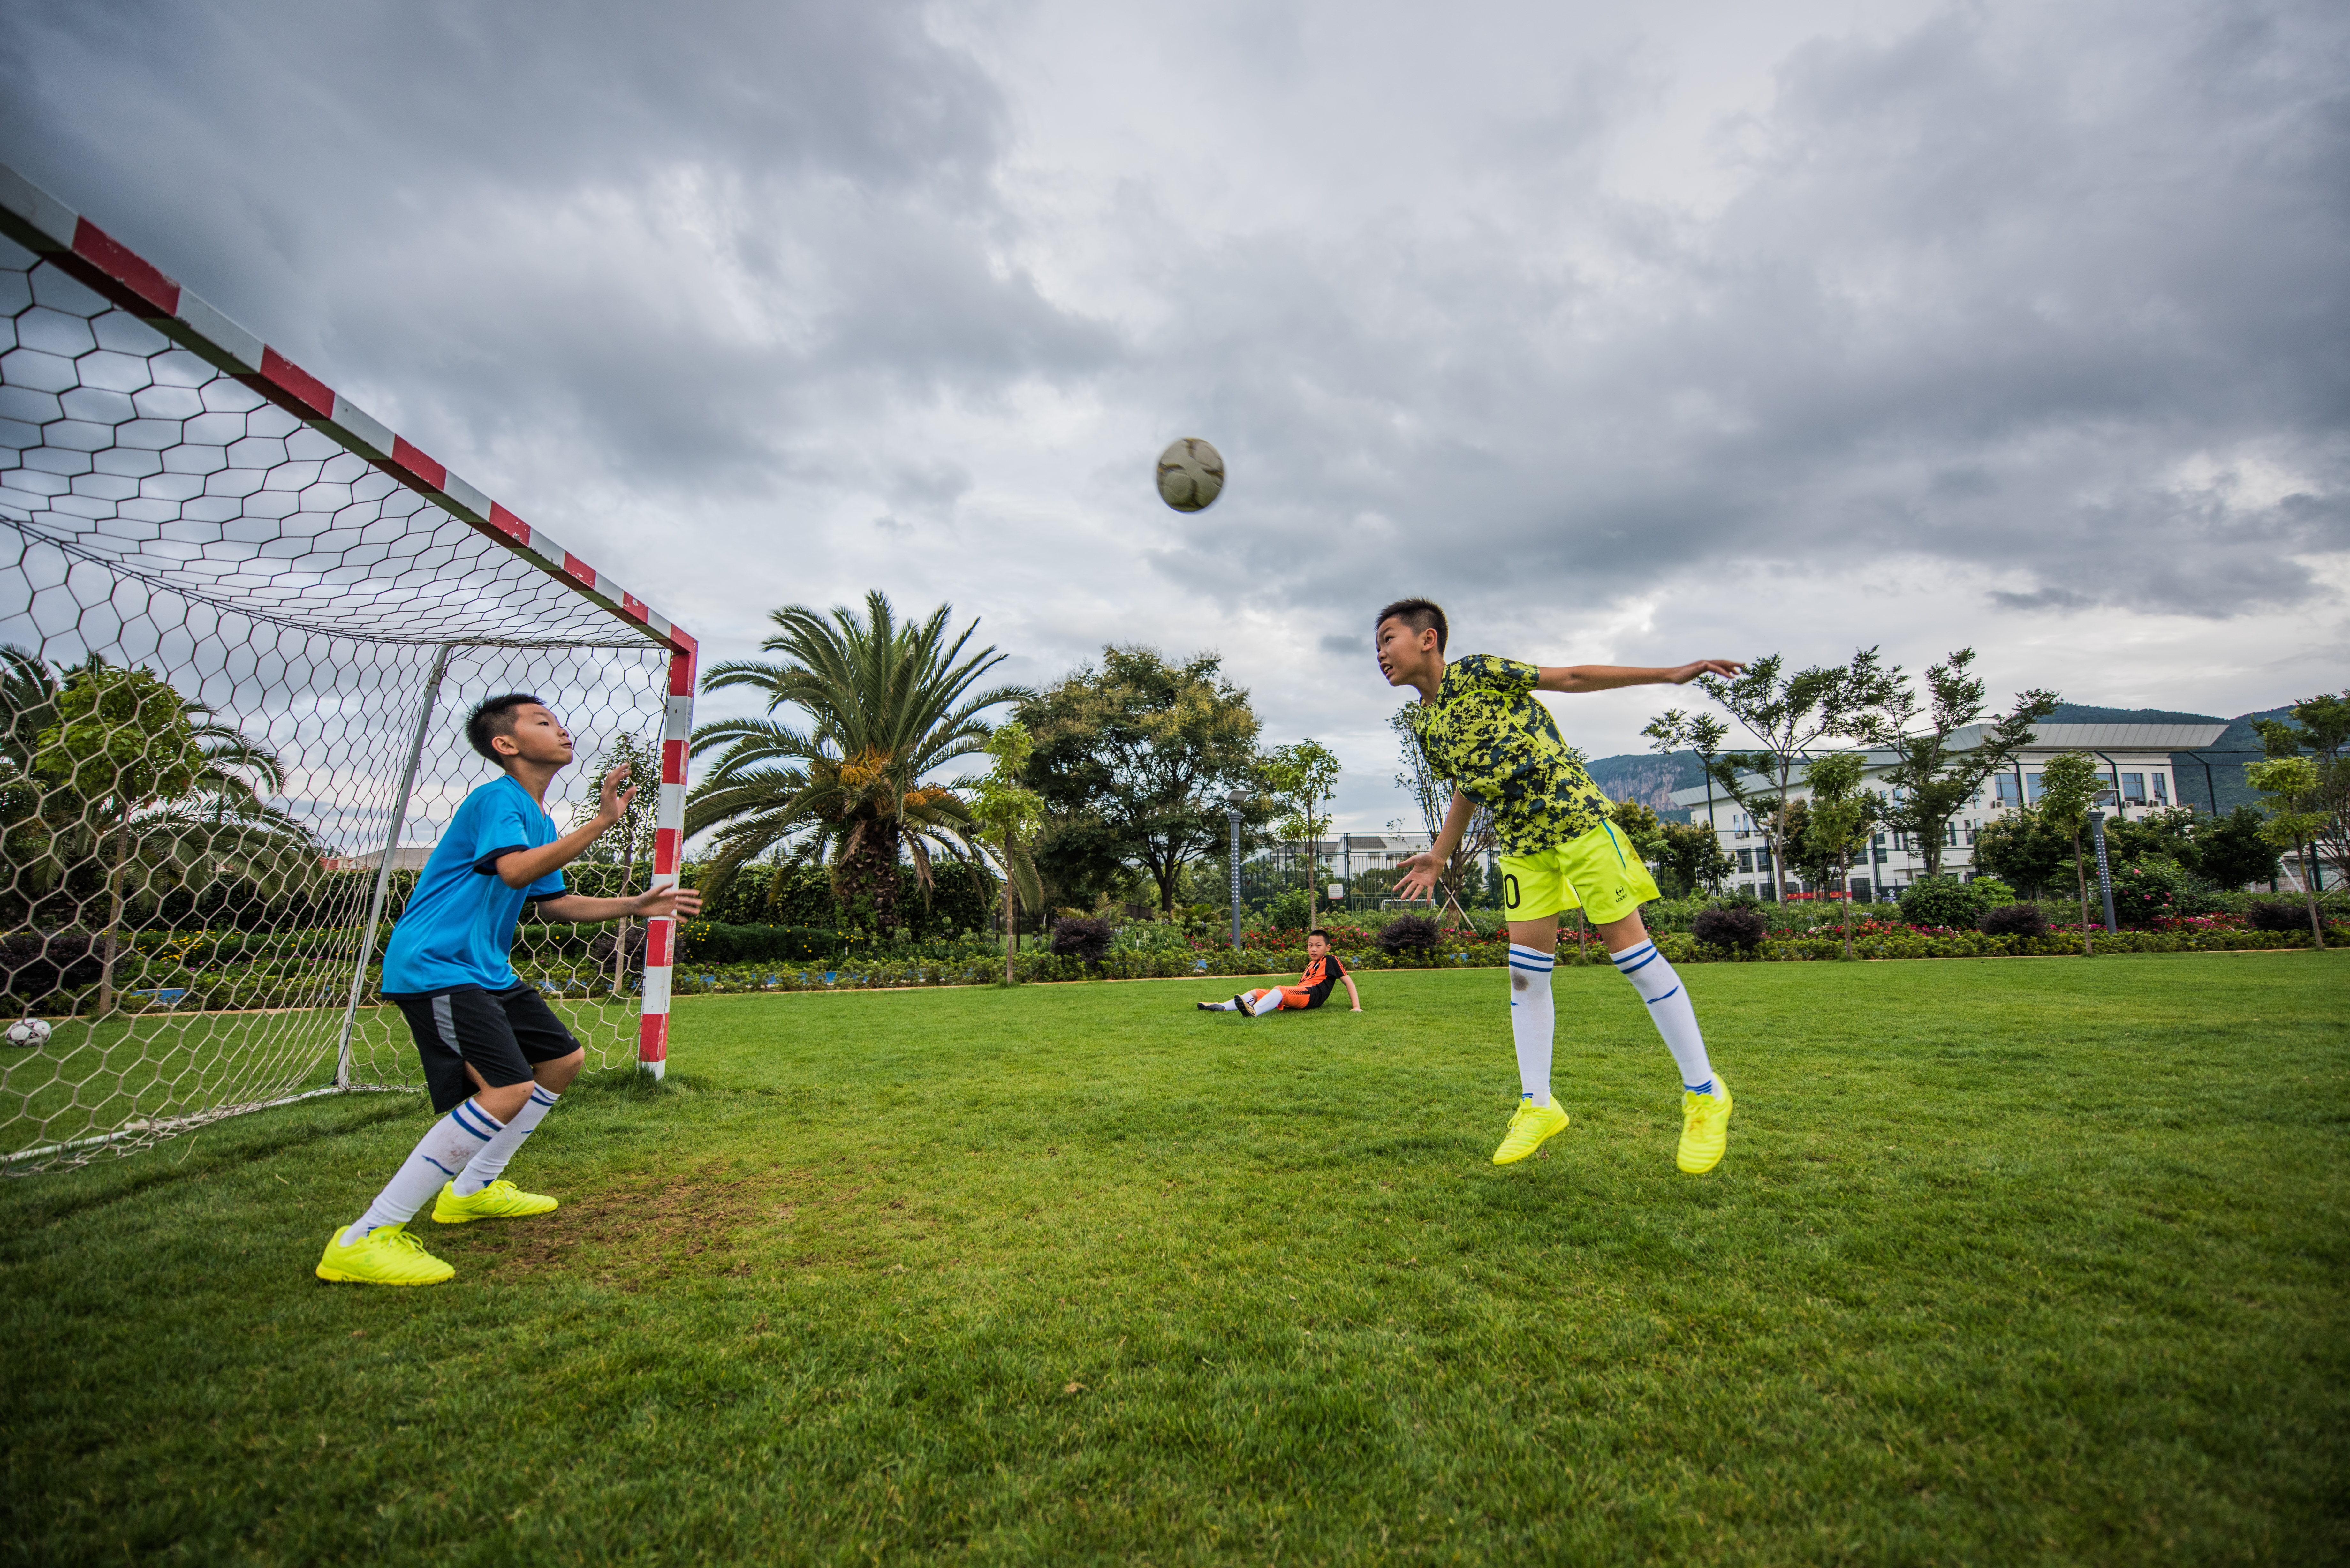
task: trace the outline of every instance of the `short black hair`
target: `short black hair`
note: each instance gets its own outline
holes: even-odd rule
[[[1320,928],[1315,928],[1306,933],[1307,938],[1321,937],[1326,941],[1331,940],[1326,929]]]
[[[515,724],[515,712],[520,706],[530,704],[545,705],[535,694],[516,691],[492,697],[476,706],[469,716],[466,724],[466,737],[473,749],[482,755],[504,767],[508,760],[495,751],[491,742],[494,736],[512,734]]]
[[[1399,618],[1415,632],[1432,628],[1437,633],[1439,653],[1444,652],[1449,636],[1449,626],[1445,614],[1440,606],[1424,597],[1409,597],[1393,602],[1380,610],[1374,618],[1374,630],[1388,619]]]

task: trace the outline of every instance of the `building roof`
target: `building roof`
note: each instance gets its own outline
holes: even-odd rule
[[[2066,723],[2044,722],[2035,726],[2030,750],[2191,750],[2212,744],[2229,727],[2223,722],[2125,723],[2121,722]],[[1980,743],[1987,725],[1972,725],[1952,733],[1951,743],[1953,750],[1968,750]]]

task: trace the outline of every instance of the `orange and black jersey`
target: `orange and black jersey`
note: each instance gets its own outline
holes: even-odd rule
[[[1334,952],[1309,961],[1301,975],[1297,989],[1302,989],[1309,992],[1308,1007],[1318,1007],[1326,1002],[1336,981],[1348,972]]]

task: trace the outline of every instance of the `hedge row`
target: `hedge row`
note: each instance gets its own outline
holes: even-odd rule
[[[679,994],[919,987],[1000,983],[1003,963],[977,959],[956,961],[881,961],[831,971],[757,965],[679,967],[672,984]],[[1014,976],[1023,982],[1168,978],[1235,977],[1295,973],[1306,961],[1300,950],[1227,950],[1201,954],[1111,951],[1097,967],[1045,953],[1023,953],[1014,960]],[[2031,938],[1908,933],[1855,939],[1856,959],[1918,959],[2080,955],[2078,935]],[[2096,933],[2097,953],[2280,950],[2308,948],[2307,933],[2210,931]],[[1842,960],[1842,943],[1834,938],[1767,940],[1752,952],[1709,947],[1680,932],[1656,937],[1660,950],[1674,963],[1828,961]],[[1503,967],[1506,942],[1453,942],[1430,954],[1347,954],[1347,967],[1356,971]],[[1604,950],[1595,941],[1579,960],[1594,966],[1607,961]],[[1573,967],[1579,956],[1572,943],[1561,945],[1561,962]],[[2329,932],[2330,939],[2350,946],[2350,929]]]
[[[196,969],[154,964],[125,965],[120,1003],[126,1012],[338,1007],[347,994],[348,971],[335,962],[298,962]],[[968,985],[999,982],[1004,971],[999,954],[950,959],[858,961],[828,971],[811,963],[680,963],[672,989],[679,994]],[[1023,982],[1166,978],[1239,978],[1296,973],[1306,961],[1303,949],[1224,950],[1204,951],[1112,951],[1097,965],[1033,950],[1016,955],[1014,974]],[[1893,932],[1855,938],[1855,958],[1876,960],[2080,955],[2077,932],[2033,938]],[[2307,933],[2224,930],[2095,933],[2097,953],[2291,950],[2310,946]],[[1668,932],[1654,939],[1673,963],[1834,961],[1842,959],[1842,943],[1833,937],[1766,940],[1752,950],[1726,950],[1700,943],[1685,933]],[[1506,942],[1454,940],[1432,951],[1349,953],[1345,961],[1355,971],[1503,967]],[[605,976],[572,966],[524,964],[516,971],[551,994],[582,999],[609,995]],[[52,1016],[83,1012],[95,988],[77,985],[30,1001],[35,1010]],[[1606,963],[1605,950],[1595,941],[1580,952],[1571,940],[1561,945],[1561,963]],[[2350,928],[2334,927],[2327,933],[2334,945],[2350,946]],[[629,996],[614,999],[634,1004],[635,976],[629,977]],[[377,973],[370,973],[368,998],[374,1001]]]

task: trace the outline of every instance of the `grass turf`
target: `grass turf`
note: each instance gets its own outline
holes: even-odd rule
[[[657,1092],[619,1073],[575,1089],[514,1172],[566,1204],[545,1220],[423,1231],[460,1279],[429,1292],[324,1286],[308,1274],[329,1229],[355,1213],[425,1125],[412,1097],[323,1101],[228,1122],[130,1158],[6,1184],[0,1196],[8,1472],[0,1549],[15,1561],[595,1562],[661,1560],[2043,1562],[2327,1560],[2350,1546],[2344,1499],[2345,958],[2300,954],[1705,967],[1685,972],[1740,1107],[1724,1166],[1701,1180],[1674,1171],[1674,1075],[1631,992],[1604,971],[1561,970],[1557,1079],[1575,1125],[1521,1167],[1489,1165],[1516,1087],[1494,971],[1367,976],[1367,1011],[1251,1021],[1190,1011],[1214,988],[1188,982],[684,1000],[670,1084]]]

